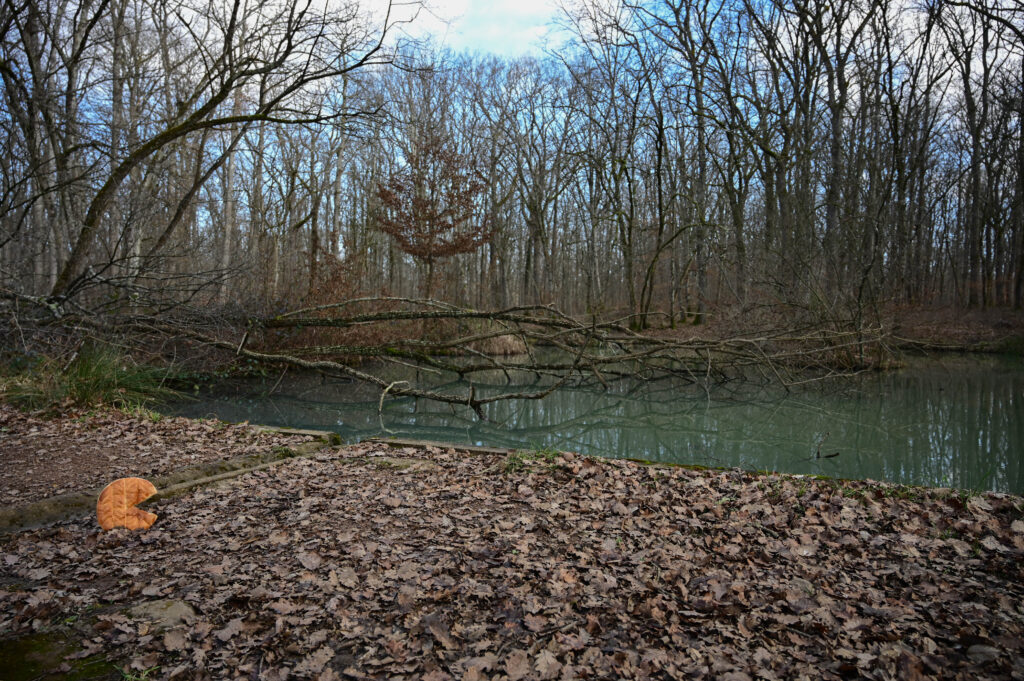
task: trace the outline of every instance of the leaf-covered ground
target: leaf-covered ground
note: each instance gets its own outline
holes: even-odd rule
[[[267,432],[245,425],[231,425],[216,421],[179,418],[153,419],[112,410],[102,410],[49,418],[24,413],[7,404],[0,404],[0,504],[13,506],[35,502],[49,497],[101,487],[115,479],[127,476],[156,477],[190,466],[248,454],[270,451],[273,447],[294,445],[311,438]]]
[[[0,543],[0,633],[23,634],[78,617],[84,653],[103,652],[140,670],[160,666],[148,678],[340,679],[536,679],[615,678],[825,679],[1024,678],[1024,500],[1006,495],[961,496],[945,492],[733,472],[659,468],[566,455],[510,467],[500,458],[433,449],[396,451],[362,444],[297,459],[168,501],[155,509],[161,517],[149,532],[99,532],[91,518],[21,533]],[[166,631],[124,613],[128,606],[161,599],[183,600],[196,614]]]

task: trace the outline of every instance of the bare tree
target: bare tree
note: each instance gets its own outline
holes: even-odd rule
[[[25,138],[27,181],[38,188],[32,203],[51,213],[54,234],[45,253],[51,259],[49,297],[66,301],[91,284],[110,280],[118,251],[138,259],[142,241],[133,221],[126,221],[117,197],[130,176],[134,186],[153,181],[147,170],[168,161],[180,143],[214,129],[230,129],[260,121],[282,124],[325,122],[364,114],[346,102],[335,108],[325,93],[343,76],[389,60],[382,41],[392,22],[387,13],[374,24],[353,5],[323,9],[313,3],[286,5],[232,3],[193,7],[183,3],[173,7],[115,3],[108,22],[108,1],[95,5],[43,4],[31,0],[19,5],[5,4],[3,72],[8,108]],[[125,122],[125,85],[158,61],[173,69],[170,108],[151,110],[143,123]],[[106,70],[94,66],[112,49],[113,120],[105,140],[82,137],[95,126],[82,117],[102,99]],[[107,225],[125,223],[112,237],[119,248],[112,250],[104,232]],[[134,99],[148,85],[140,80],[129,88]],[[140,62],[128,64],[126,54],[134,51]],[[104,150],[104,159],[92,153],[97,149]],[[45,222],[42,214],[35,215],[38,224]]]

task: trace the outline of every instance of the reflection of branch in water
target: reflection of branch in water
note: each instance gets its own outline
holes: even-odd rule
[[[285,376],[288,370],[287,365],[282,371],[274,385],[271,388],[263,397],[268,397],[272,395],[277,390]]]
[[[411,403],[400,400],[390,403],[378,418],[379,400],[351,403],[351,395],[346,395],[346,430],[357,423],[359,433],[378,434],[389,431],[415,434],[416,429],[456,429],[474,440],[492,441],[496,438],[520,444],[541,438],[569,449],[589,448],[591,452],[614,456],[628,455],[633,448],[628,442],[637,442],[642,449],[653,447],[665,452],[678,451],[679,455],[693,461],[693,452],[687,453],[685,443],[704,440],[707,436],[700,425],[712,411],[759,402],[750,396],[762,397],[763,389],[725,391],[725,399],[708,404],[705,400],[685,397],[687,391],[695,397],[703,392],[697,387],[682,385],[672,378],[651,382],[622,382],[610,393],[591,386],[565,388],[538,404],[515,400],[491,406],[487,416],[497,423],[483,425],[467,410],[456,405],[435,406],[430,402],[421,402],[415,414],[402,412]],[[311,390],[292,391],[302,397],[292,398],[291,409],[308,414],[302,419],[312,425],[326,422],[333,427],[339,405],[325,405],[321,402],[332,397],[316,393],[317,400],[310,400]],[[358,385],[346,384],[345,393],[358,392]],[[757,446],[757,440],[744,436],[745,446]],[[718,433],[716,443],[729,443],[729,439]],[[446,389],[455,389],[457,381],[445,383]],[[292,381],[296,388],[310,381]],[[276,404],[270,408],[283,416]],[[633,452],[642,458],[644,452]]]
[[[655,448],[694,460],[694,454],[680,450],[684,443],[707,438],[701,427],[695,427],[710,411],[728,407],[728,402],[708,406],[706,401],[679,397],[679,382],[666,380],[652,383],[638,382],[620,386],[621,393],[609,393],[590,387],[565,388],[540,404],[518,401],[504,403],[507,407],[494,405],[488,417],[501,423],[482,424],[466,409],[451,405],[445,407],[422,401],[415,412],[408,411],[413,402],[402,400],[392,402],[380,413],[384,420],[378,420],[379,400],[346,403],[343,408],[347,411],[346,437],[392,432],[410,436],[426,429],[450,438],[453,430],[464,433],[468,441],[500,442],[520,446],[527,442],[542,439],[568,449],[588,448],[592,453],[614,456],[629,455],[630,441],[642,442],[654,438]],[[301,398],[291,398],[290,409],[306,413],[303,421],[333,424],[339,406]],[[749,398],[741,401],[734,396],[742,394],[733,390],[732,405],[754,403]],[[719,434],[715,442],[729,442]]]
[[[713,402],[707,406],[705,389],[672,376],[648,381],[632,380],[625,378],[609,379],[607,389],[593,378],[582,379],[576,375],[564,386],[578,393],[599,397],[615,395],[624,398],[631,396],[639,402],[647,402],[661,395],[674,402],[701,397],[705,399],[705,406],[717,408],[729,402],[762,402],[766,395],[772,398],[779,396],[777,388],[762,383],[732,382],[716,384],[711,391]],[[334,383],[309,386],[313,379],[307,375],[288,378],[282,385],[281,393],[289,393],[297,397],[331,401],[350,402],[361,394],[380,394],[370,387],[347,378],[332,377]],[[519,371],[513,376],[499,371],[476,376],[472,383],[479,396],[485,397],[516,392],[534,392],[549,389],[555,382],[551,376]],[[423,382],[423,386],[433,391],[449,394],[469,391],[470,383],[450,373],[447,377],[438,376]],[[409,370],[402,375],[368,366],[366,370],[389,376],[382,389],[395,380],[409,378]],[[489,408],[487,412],[490,418],[495,412]]]
[[[707,448],[731,441],[719,433],[710,437],[702,428],[693,426],[708,412],[703,403],[683,400],[642,401],[637,397],[619,397],[605,394],[600,402],[574,399],[582,391],[565,389],[561,394],[571,404],[564,410],[547,400],[529,411],[526,403],[509,405],[506,417],[491,414],[491,424],[476,423],[468,413],[453,415],[447,411],[417,411],[411,424],[403,415],[397,403],[392,403],[388,430],[407,433],[410,437],[427,428],[444,436],[447,427],[465,433],[468,441],[522,445],[541,439],[551,446],[613,457],[630,456],[630,441],[642,444],[631,455],[648,459],[650,450],[664,451],[670,460],[683,460],[711,465],[725,465],[724,461],[707,453]],[[538,422],[528,423],[538,408],[547,417]],[[686,444],[701,441],[699,457]],[[757,443],[744,438],[743,443],[748,446]],[[558,411],[568,411],[566,417],[560,417]],[[499,418],[505,425],[494,427]]]
[[[593,454],[776,470],[944,484],[975,485],[981,471],[974,446],[988,447],[1001,463],[990,484],[1024,490],[1022,467],[1015,453],[1020,450],[1016,395],[1021,394],[1024,377],[972,389],[970,401],[951,388],[948,377],[933,380],[928,373],[857,379],[857,390],[826,385],[785,394],[770,385],[735,382],[713,387],[710,405],[702,388],[671,378],[655,381],[609,380],[608,391],[595,380],[566,387],[541,402],[515,401],[488,405],[489,423],[481,423],[465,405],[442,405],[421,400],[414,413],[407,398],[388,402],[378,422],[378,391],[332,379],[321,385],[319,377],[288,372],[272,400],[234,400],[235,412],[212,408],[227,419],[337,430],[347,441],[383,434],[382,426],[405,437],[512,447],[550,446]],[[510,383],[500,371],[489,378],[481,374],[473,382],[483,391],[496,382],[499,389],[551,383],[548,377],[512,375]],[[233,381],[236,396],[242,386],[250,386],[254,394],[265,393],[278,376],[259,381]],[[452,391],[464,389],[455,376],[434,377]],[[820,424],[827,424],[835,433],[823,440]],[[197,414],[212,410],[200,403],[190,410]],[[388,372],[389,380],[405,378],[396,372]]]
[[[396,433],[406,437],[462,438],[464,442],[482,442],[521,447],[539,441],[561,448],[616,457],[629,456],[726,466],[725,460],[709,452],[756,450],[771,451],[780,444],[777,438],[760,437],[765,409],[773,413],[782,408],[777,401],[769,407],[762,400],[779,394],[764,388],[722,390],[723,398],[709,403],[701,397],[704,390],[669,378],[652,382],[623,382],[610,392],[592,385],[565,387],[541,402],[512,401],[491,405],[488,410],[489,422],[482,422],[465,406],[402,398],[381,405],[380,397],[341,404],[323,403],[332,397],[300,389],[301,398],[291,397],[286,408],[310,427],[324,424],[342,432],[346,439]],[[739,407],[743,415],[739,432],[727,423],[735,417],[728,412]],[[344,428],[335,427],[339,408],[346,412]],[[265,406],[279,413],[284,395]],[[460,382],[452,380],[443,384],[446,390],[458,389]],[[358,386],[341,386],[347,394]],[[304,386],[302,380],[293,382],[293,387]],[[782,401],[794,404],[792,396]]]
[[[794,460],[795,463],[803,463],[808,461],[834,458],[840,456],[838,451],[831,454],[821,455],[821,447],[830,435],[830,431],[826,431],[817,442],[814,455],[801,459]]]

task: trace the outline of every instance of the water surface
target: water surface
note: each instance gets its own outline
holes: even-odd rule
[[[276,378],[227,383],[167,411],[188,416],[214,416],[228,421],[331,430],[350,443],[378,435],[519,448],[554,448],[601,456],[882,480],[900,483],[1024,493],[1024,363],[1019,358],[955,356],[914,361],[904,370],[813,384],[787,391],[775,386],[732,384],[707,389],[670,380],[618,382],[607,391],[600,387],[563,388],[542,400],[515,400],[486,406],[487,421],[480,421],[469,409],[420,400],[387,398],[379,413],[380,392],[360,384],[311,376],[284,379],[274,390]],[[507,380],[503,375],[488,377],[492,390]],[[456,391],[464,386],[448,382],[444,387]],[[477,382],[478,395],[489,387]]]

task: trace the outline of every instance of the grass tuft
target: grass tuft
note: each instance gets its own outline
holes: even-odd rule
[[[505,474],[512,474],[520,471],[527,467],[530,462],[534,462],[543,461],[552,467],[559,454],[557,450],[549,448],[540,448],[533,450],[516,450],[512,451],[507,455],[502,468]]]
[[[165,369],[140,365],[108,346],[85,345],[69,362],[46,357],[25,370],[15,372],[0,379],[0,397],[23,409],[50,409],[68,407],[86,407],[106,406],[132,411],[140,411],[147,405],[159,400],[174,397],[177,393],[165,385],[169,372]]]

